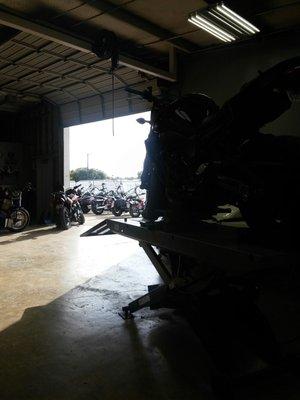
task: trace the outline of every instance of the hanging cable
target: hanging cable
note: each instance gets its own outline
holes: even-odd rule
[[[101,59],[111,59],[111,67],[110,71],[112,78],[112,133],[114,137],[115,131],[115,126],[114,122],[115,114],[115,79],[114,72],[116,68],[117,70],[119,58],[119,44],[118,40],[116,36],[112,31],[102,30],[93,45],[93,52]]]
[[[115,126],[114,122],[115,116],[115,79],[114,72],[112,69],[112,134],[114,137],[115,131]]]

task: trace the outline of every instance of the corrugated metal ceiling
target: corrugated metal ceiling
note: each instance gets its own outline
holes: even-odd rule
[[[109,62],[99,60],[96,55],[84,53],[35,36],[1,27],[0,32],[0,110],[15,112],[29,103],[39,102],[43,99],[59,105],[63,113],[65,125],[109,117],[112,113],[112,101],[111,96],[112,84]],[[49,25],[93,39],[101,29],[105,28],[114,31],[121,39],[121,48],[123,53],[159,67],[166,66],[168,59],[168,49],[173,45],[189,52],[200,50],[217,44],[216,39],[186,22],[188,14],[196,9],[206,7],[208,2],[201,0],[91,0],[87,1],[73,0],[64,1],[60,0],[0,0],[0,9],[24,16],[45,25]],[[300,21],[300,1],[282,0],[246,0],[242,2],[235,0],[228,0],[226,3],[250,18],[267,32],[298,26]],[[124,91],[125,86],[143,87],[151,84],[152,78],[126,67],[120,66],[115,75],[116,105],[116,114],[146,110],[147,105]]]
[[[61,106],[63,111],[74,108],[73,116],[65,116],[64,125],[91,120],[91,112],[86,110],[87,98],[92,98],[98,119],[111,116],[110,96],[112,89],[112,78],[109,73],[110,67],[110,61],[100,61],[95,54],[86,54],[25,33],[21,33],[0,47],[0,92],[3,99],[7,95],[16,97],[8,97],[8,104],[2,104],[2,110],[9,111],[16,111],[27,103],[44,99]],[[128,108],[133,99],[123,90],[124,94],[120,96],[120,90],[127,86],[143,87],[151,82],[151,78],[142,76],[137,71],[121,66],[115,74],[116,107],[119,114],[118,102],[123,101],[122,108]],[[141,112],[146,105],[143,104]]]

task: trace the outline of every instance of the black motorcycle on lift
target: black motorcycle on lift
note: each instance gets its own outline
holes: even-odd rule
[[[141,187],[147,189],[146,208],[142,216],[153,222],[160,216],[175,223],[179,212],[186,217],[181,219],[195,226],[195,221],[212,218],[218,211],[218,207],[228,203],[238,206],[245,221],[255,231],[291,232],[299,226],[299,212],[300,190],[295,178],[300,176],[299,156],[300,152],[300,138],[287,135],[276,136],[259,132],[263,126],[273,121],[290,108],[293,100],[297,98],[300,86],[300,56],[280,63],[260,74],[257,78],[243,86],[240,91],[219,108],[213,100],[204,94],[189,94],[171,101],[163,97],[156,97],[148,90],[141,93],[129,87],[128,91],[139,95],[153,104],[150,133],[146,143],[147,154],[141,179]],[[140,123],[149,122],[139,118]],[[187,201],[191,206],[185,207]]]
[[[20,232],[29,224],[30,220],[30,215],[28,211],[22,206],[22,191],[12,191],[8,189],[0,189],[0,229],[2,228],[7,229],[13,232]]]
[[[297,233],[300,221],[299,207],[300,197],[299,179],[300,175],[300,138],[291,136],[264,134],[259,130],[266,124],[275,120],[292,106],[292,101],[299,99],[300,81],[300,56],[280,63],[260,74],[257,78],[243,86],[238,94],[231,98],[220,108],[208,97],[202,94],[189,94],[172,101],[153,96],[150,90],[141,93],[132,89],[127,89],[153,103],[150,133],[146,143],[147,154],[141,179],[141,187],[148,189],[143,226],[152,230],[163,229],[177,233],[183,230],[192,233],[194,238],[201,231],[217,232],[213,223],[209,224],[219,207],[225,204],[236,204],[250,229],[245,228],[240,239],[250,243],[265,244],[266,248],[288,248],[298,240]],[[193,258],[159,247],[159,261],[164,259],[173,275],[178,273],[178,279],[186,282],[187,290],[177,290],[186,315],[204,344],[216,369],[211,383],[215,391],[222,398],[233,399],[234,377],[257,373],[253,360],[258,360],[257,365],[265,365],[275,369],[286,364],[276,337],[260,303],[259,288],[269,288],[281,292],[279,268],[275,272],[267,268],[256,271],[243,271],[243,264],[237,274],[222,269],[222,259],[216,261],[216,266],[208,273],[205,255]],[[298,296],[293,293],[294,307],[298,309]],[[282,291],[288,291],[289,286],[297,290],[297,282],[293,282]],[[292,282],[290,277],[286,277],[282,269],[283,279]],[[188,200],[190,207],[184,207]],[[140,123],[148,122],[140,118]],[[292,247],[292,253],[297,250]]]
[[[77,222],[81,225],[85,223],[85,217],[81,208],[79,201],[79,196],[75,191],[79,188],[75,186],[73,189],[68,189],[65,193],[63,190],[59,190],[53,193],[52,196],[55,218],[56,225],[60,229],[66,230],[70,228],[72,222]]]

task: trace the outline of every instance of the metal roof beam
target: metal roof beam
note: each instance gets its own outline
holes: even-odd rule
[[[189,53],[196,51],[199,47],[194,44],[186,39],[178,38],[174,38],[174,33],[155,24],[146,19],[135,14],[125,9],[120,7],[115,7],[117,5],[107,0],[92,0],[87,3],[98,10],[109,13],[113,17],[143,31],[166,41],[170,43],[175,47],[184,52]]]
[[[10,81],[5,83],[1,85],[0,89],[5,88],[11,83],[16,82],[20,82],[31,83],[29,84],[33,85],[25,90],[30,90],[36,88],[34,87],[45,88],[49,88],[54,90],[52,91],[59,91],[68,95],[68,96],[77,100],[77,97],[68,91],[67,91],[65,87],[59,87],[50,83],[50,82],[45,83],[35,82],[34,80],[24,77],[25,76],[19,77],[15,77],[14,75],[2,72],[1,75],[10,79]],[[98,91],[95,92],[98,93]]]
[[[72,55],[63,55],[56,52],[52,50],[50,50],[43,48],[39,48],[25,42],[15,39],[12,42],[21,46],[25,48],[31,49],[37,53],[41,53],[48,54],[59,59],[60,61],[67,62],[71,62],[77,65],[82,66],[83,69],[90,70],[90,69],[95,70],[102,73],[100,74],[102,75],[110,73],[109,69],[95,64],[102,60],[97,59],[97,60],[91,63],[87,63],[81,60],[80,60],[73,58],[74,54]],[[117,79],[126,86],[126,83],[119,74],[115,72],[114,74],[116,78]]]
[[[143,82],[138,82],[127,86],[129,87],[138,87],[145,84],[146,83],[144,80]],[[92,95],[90,96],[82,97],[81,96],[80,101],[87,100],[97,97],[97,95]],[[112,90],[107,90],[109,91],[103,91],[102,94],[104,96],[112,94]],[[130,100],[138,99],[142,101],[146,102],[145,100],[141,100],[140,96],[136,96],[132,95]],[[68,101],[60,103],[58,104],[60,105],[64,105],[74,103],[74,99],[73,101]],[[119,92],[124,91],[124,88],[122,86],[121,88],[114,89],[115,93]],[[128,102],[128,98],[127,96],[127,100]],[[48,93],[44,94],[47,95]]]
[[[8,41],[10,40],[20,33],[20,31],[9,27],[1,27],[0,32],[0,46],[4,44]]]
[[[52,79],[46,82],[50,82],[55,79],[68,80],[72,81],[75,84],[79,83],[80,84],[84,84],[88,86],[96,92],[96,93],[101,94],[101,91],[95,87],[93,83],[88,80],[93,78],[86,79],[81,79],[71,75],[75,72],[82,71],[82,67],[79,68],[68,73],[64,73],[64,74],[56,72],[53,70],[46,69],[60,61],[54,61],[49,64],[43,68],[39,68],[32,65],[27,64],[23,62],[9,59],[0,55],[0,61],[1,61],[7,64],[1,68],[3,69],[9,65],[20,66],[26,68],[34,73],[44,74],[49,75],[55,77]],[[30,74],[26,74],[20,77],[15,77],[16,79],[21,80]],[[1,74],[4,75],[4,73]]]
[[[47,40],[55,42],[85,53],[92,53],[93,43],[87,39],[83,39],[75,36],[74,33],[68,32],[68,33],[60,31],[56,28],[47,26],[41,24],[30,20],[22,16],[12,14],[0,9],[0,24],[35,35]],[[120,64],[136,70],[142,71],[150,75],[174,82],[176,81],[176,75],[167,71],[162,70],[133,59],[120,55],[119,60]]]
[[[17,97],[21,98],[25,101],[32,102],[32,101],[28,99],[24,99],[27,97],[28,98],[30,97],[35,99],[39,101],[43,100],[43,96],[42,95],[38,95],[35,93],[25,91],[21,91],[9,88],[0,88],[0,93],[8,94],[12,94],[17,96]]]

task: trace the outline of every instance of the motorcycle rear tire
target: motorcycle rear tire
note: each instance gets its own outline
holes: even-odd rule
[[[87,205],[81,205],[81,208],[84,214],[85,214],[89,213],[90,209]]]
[[[59,228],[63,230],[68,230],[71,226],[71,220],[68,209],[65,207],[61,207],[59,210],[59,219],[60,225],[59,223]]]
[[[131,217],[136,218],[138,218],[140,215],[141,214],[139,209],[138,206],[134,205],[130,205],[129,214],[130,212]]]
[[[246,222],[249,227],[254,231],[262,233],[263,232],[288,232],[292,230],[291,226],[292,222],[288,223],[286,220],[284,223],[279,223],[276,217],[272,213],[269,206],[261,203],[250,203],[248,204],[240,204],[239,206],[242,216]]]
[[[101,215],[103,213],[104,209],[105,208],[97,208],[97,207],[96,203],[92,203],[91,208],[92,208],[92,212],[96,215]]]
[[[19,227],[15,225],[12,226],[8,228],[10,231],[15,232],[20,232],[28,225],[30,220],[30,216],[29,212],[25,209],[21,207],[22,208],[16,209],[16,210],[12,212],[11,216],[14,220],[13,215],[16,213],[21,213],[23,217],[24,221],[24,223]]]
[[[81,226],[82,225],[85,223],[85,217],[83,213],[80,213],[78,217],[78,222]]]
[[[117,208],[113,207],[112,209],[112,213],[116,216],[118,217],[122,215],[123,211]]]

